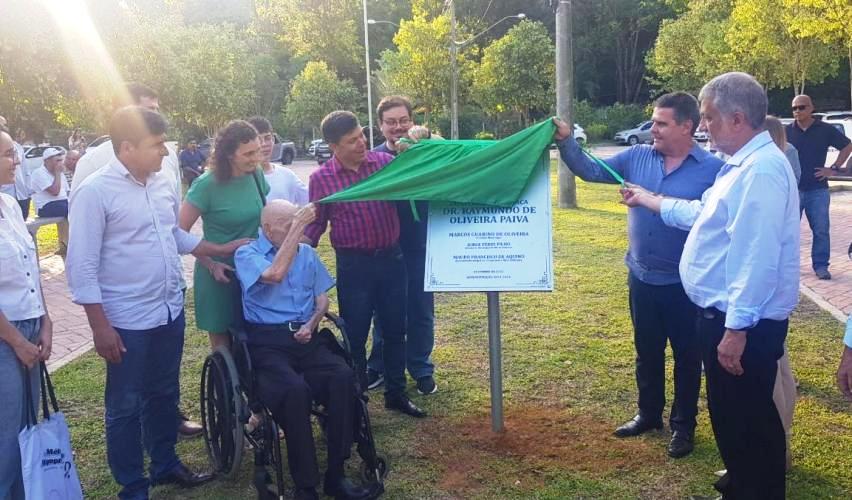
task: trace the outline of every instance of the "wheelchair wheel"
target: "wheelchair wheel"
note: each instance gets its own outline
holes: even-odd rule
[[[232,478],[240,467],[243,450],[243,429],[242,418],[244,411],[238,376],[235,366],[226,348],[220,347],[205,359],[202,370],[201,391],[201,414],[204,440],[214,472]]]
[[[270,458],[269,462],[274,469],[276,488],[279,496],[283,495],[285,490],[284,483],[284,467],[281,449],[281,440],[279,436],[279,427],[268,413],[265,418],[267,419],[266,443],[269,447]]]
[[[387,476],[388,470],[387,461],[385,457],[378,455],[375,460],[375,466],[373,469],[367,461],[362,461],[361,468],[361,474],[362,480],[366,483],[382,483]]]

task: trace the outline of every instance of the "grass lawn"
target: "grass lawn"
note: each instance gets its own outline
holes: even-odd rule
[[[490,433],[486,307],[485,294],[438,294],[435,357],[439,393],[414,399],[432,414],[428,419],[416,420],[384,412],[381,394],[374,394],[370,407],[378,448],[390,461],[386,498],[682,498],[691,494],[712,495],[713,472],[721,467],[703,398],[701,402],[695,452],[683,460],[671,460],[665,454],[669,433],[653,433],[637,439],[619,440],[611,436],[612,429],[635,414],[634,356],[623,257],[626,245],[625,212],[613,187],[577,182],[581,209],[554,211],[555,292],[502,294],[504,380],[507,433],[496,437]],[[852,498],[852,412],[834,387],[834,372],[841,348],[842,325],[805,298],[791,320],[789,351],[801,394],[795,417],[793,442],[794,468],[788,479],[789,498]],[[55,380],[63,407],[68,415],[81,476],[89,499],[114,496],[117,492],[106,465],[103,425],[104,364],[93,352],[58,371]],[[206,336],[195,328],[190,298],[182,380],[182,406],[197,418],[199,369],[208,350]],[[194,491],[182,491],[166,487],[152,489],[153,498],[252,499],[250,454],[243,462],[242,474],[234,481],[218,480]],[[179,443],[179,455],[194,469],[208,465],[203,442],[196,440]],[[333,256],[324,238],[323,259],[333,271]],[[355,455],[349,464],[354,471],[359,461]]]

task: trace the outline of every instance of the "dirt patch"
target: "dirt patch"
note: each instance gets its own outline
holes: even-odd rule
[[[643,439],[622,440],[612,436],[612,423],[592,416],[574,414],[565,409],[542,406],[526,406],[508,409],[505,419],[506,431],[500,434],[491,433],[489,415],[476,415],[457,422],[435,421],[433,426],[429,426],[428,437],[420,442],[420,453],[443,469],[440,479],[440,489],[463,498],[485,485],[499,482],[525,489],[542,485],[542,469],[573,471],[601,477],[617,471],[633,471],[655,467],[665,462],[664,444]],[[510,470],[493,465],[494,460],[508,460],[518,464]]]

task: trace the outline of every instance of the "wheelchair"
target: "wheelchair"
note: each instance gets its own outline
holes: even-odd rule
[[[247,343],[247,334],[244,328],[232,328],[228,330],[231,338],[231,348],[220,347],[207,356],[203,364],[200,388],[201,415],[204,442],[215,474],[231,479],[238,473],[247,443],[254,454],[254,466],[253,483],[260,500],[285,499],[284,475],[286,468],[283,462],[279,429],[270,412],[260,401],[255,389],[255,383]],[[376,498],[384,492],[384,479],[388,471],[387,460],[378,454],[374,442],[367,404],[368,398],[356,378],[356,417],[354,437],[357,453],[362,458],[361,475],[364,483],[373,485]],[[333,327],[321,326],[317,335],[331,336],[349,366],[353,366],[343,320],[334,314],[326,313],[324,322]],[[312,412],[324,435],[327,414],[323,408],[315,403]],[[260,424],[250,432],[246,427],[252,412],[260,416]],[[268,467],[273,469],[274,482],[269,472]]]

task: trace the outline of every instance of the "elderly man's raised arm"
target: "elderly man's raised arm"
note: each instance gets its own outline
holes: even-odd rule
[[[279,283],[286,277],[294,258],[298,251],[298,247],[303,237],[305,229],[315,218],[316,214],[315,208],[311,203],[297,210],[287,235],[281,246],[278,250],[272,263],[268,268],[261,273],[260,281],[264,283]]]

